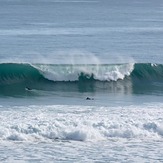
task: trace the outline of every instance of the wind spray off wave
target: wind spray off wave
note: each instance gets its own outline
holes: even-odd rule
[[[124,79],[125,77],[130,75],[130,74],[133,70],[133,64],[128,64],[106,65],[108,64],[100,65],[99,64],[95,65],[84,64],[82,65],[35,65],[35,67],[39,69],[40,73],[46,78],[53,81],[77,81],[84,77],[88,79],[92,79],[100,81],[116,81],[119,79]]]

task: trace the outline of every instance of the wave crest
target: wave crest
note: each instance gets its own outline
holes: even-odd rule
[[[92,79],[102,81],[116,81],[119,79],[124,79],[127,75],[128,77],[133,70],[134,66],[134,64],[127,64],[111,65],[107,65],[103,64],[105,65],[35,65],[35,67],[39,69],[41,74],[46,78],[53,81],[77,81],[81,79],[81,80],[85,78],[86,79]]]
[[[40,64],[36,64],[32,65],[30,64],[8,63],[0,63],[0,84],[1,86],[0,90],[0,94],[6,95],[15,94],[26,95],[26,87],[33,89],[39,90],[54,91],[77,91],[84,92],[89,91],[94,92],[107,90],[116,92],[121,90],[138,93],[142,91],[150,91],[159,93],[163,92],[162,86],[163,84],[163,64],[152,64],[148,63],[144,64],[140,63],[132,64],[102,64],[76,65],[72,65]]]

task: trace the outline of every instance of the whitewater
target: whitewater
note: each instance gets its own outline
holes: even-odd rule
[[[162,162],[162,145],[163,128],[162,124],[163,120],[162,110],[163,104],[156,105],[154,104],[144,104],[143,106],[111,107],[82,106],[58,105],[40,105],[4,107],[1,106],[1,110],[0,117],[2,122],[0,135],[1,143],[0,149],[5,152],[1,152],[1,162],[22,162],[23,159],[26,162],[44,162],[47,158],[49,162],[106,162],[110,161],[117,162],[146,162],[147,159],[151,162]],[[149,151],[146,153],[143,151]]]
[[[98,162],[102,163],[107,162],[132,162],[136,163],[155,162],[163,162],[163,100],[163,56],[162,52],[163,36],[163,14],[162,10],[163,6],[162,0],[152,0],[148,1],[112,0],[38,0],[34,1],[30,0],[25,1],[17,0],[0,0],[0,53],[0,162],[5,163],[42,163],[46,162],[50,163],[59,162]]]

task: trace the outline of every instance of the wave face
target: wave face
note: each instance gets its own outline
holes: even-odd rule
[[[163,80],[163,65],[161,64],[135,64],[134,67],[134,69],[131,75],[134,80],[138,79],[141,80],[155,81],[158,82],[160,81],[161,83]]]
[[[149,63],[145,64],[141,63],[131,64],[118,64],[84,65],[67,65],[61,64],[63,65],[45,64],[36,64],[30,65],[32,64],[6,63],[0,63],[0,93],[4,94],[7,92],[20,93],[24,92],[26,87],[33,89],[53,91],[61,91],[59,90],[69,91],[73,90],[74,91],[97,91],[100,89],[106,90],[107,88],[112,89],[119,87],[129,87],[132,89],[138,86],[145,86],[151,84],[157,87],[163,84],[163,64],[151,64]]]
[[[8,85],[15,83],[20,83],[28,81],[33,81],[38,80],[42,77],[38,70],[31,66],[32,65],[27,64],[23,64],[9,63],[2,63],[4,64],[0,64],[0,84],[10,84]]]

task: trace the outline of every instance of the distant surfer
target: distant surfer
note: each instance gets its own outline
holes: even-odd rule
[[[94,98],[87,97],[86,100],[94,100]]]
[[[25,87],[25,90],[29,91],[33,90],[31,88],[27,87]]]

